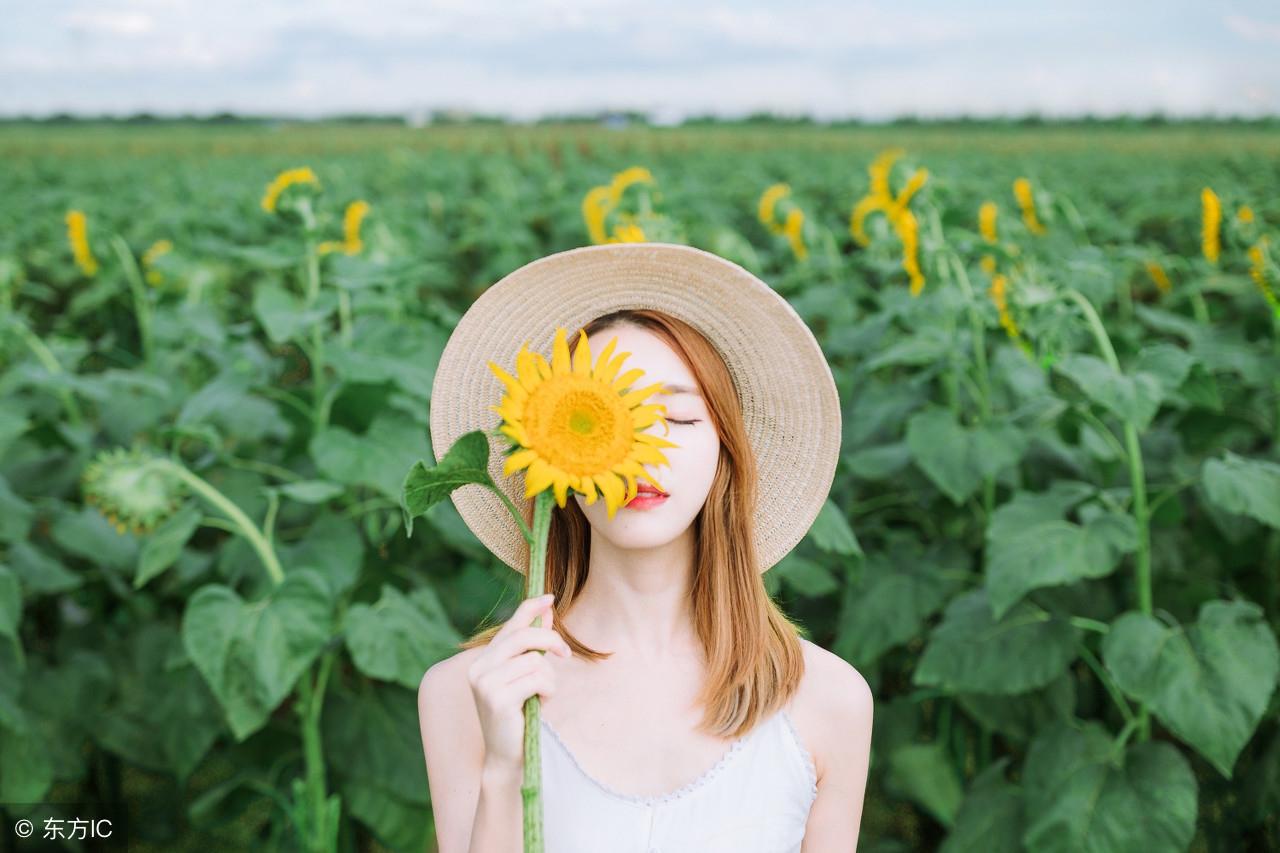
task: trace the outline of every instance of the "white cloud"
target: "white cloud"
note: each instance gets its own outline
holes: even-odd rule
[[[134,36],[147,34],[155,30],[155,19],[145,12],[122,9],[104,9],[102,10],[80,10],[67,13],[60,19],[68,29],[114,36]]]
[[[62,17],[19,12],[0,36],[0,112],[207,112],[224,109],[313,115],[356,110],[399,111],[455,106],[530,118],[546,113],[610,107],[648,110],[665,116],[703,112],[731,115],[760,110],[825,117],[1020,113],[1031,110],[1054,114],[1163,110],[1176,115],[1212,111],[1252,114],[1280,109],[1280,66],[1261,60],[1280,27],[1244,16],[1198,11],[1153,22],[1136,43],[1126,34],[1137,13],[1119,5],[1112,14],[1089,2],[1051,11],[1014,5],[995,10],[957,3],[902,6],[823,0],[784,8],[769,4],[652,0],[641,8],[623,0],[369,0],[357,6],[348,0],[108,0],[109,6],[74,0]],[[1204,16],[1228,29],[1202,26]]]
[[[1231,14],[1224,17],[1224,23],[1229,30],[1247,40],[1280,45],[1280,23],[1261,21],[1240,14]]]

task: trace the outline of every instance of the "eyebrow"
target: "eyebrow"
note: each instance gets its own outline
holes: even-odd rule
[[[663,383],[664,388],[671,395],[686,394],[701,397],[700,393],[697,388],[681,384],[671,384]]]

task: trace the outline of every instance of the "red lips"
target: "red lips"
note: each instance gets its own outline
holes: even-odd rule
[[[669,496],[669,493],[661,490],[647,483],[637,483],[637,494],[651,494],[656,495]]]

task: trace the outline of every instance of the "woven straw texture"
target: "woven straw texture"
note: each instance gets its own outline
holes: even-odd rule
[[[841,421],[839,400],[832,372],[814,336],[787,301],[746,269],[714,254],[690,246],[659,243],[620,243],[587,246],[546,256],[517,269],[488,288],[464,314],[445,346],[434,378],[430,411],[430,438],[437,463],[461,436],[473,430],[495,430],[500,417],[487,407],[499,405],[505,388],[486,365],[490,359],[511,373],[522,343],[550,358],[556,327],[564,326],[571,342],[581,327],[598,316],[623,308],[660,310],[691,324],[713,344],[727,365],[742,402],[746,430],[757,459],[761,481],[755,517],[756,544],[762,573],[783,558],[807,532],[828,496],[839,455]],[[488,488],[470,483],[452,491],[452,499],[464,522],[490,551],[522,575],[527,569],[530,551],[505,505]],[[507,436],[490,436],[490,475],[529,520],[533,501],[524,497],[524,471],[505,478],[502,473]],[[638,366],[629,358],[622,369]]]

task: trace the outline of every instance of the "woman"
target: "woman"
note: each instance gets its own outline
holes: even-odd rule
[[[855,850],[871,745],[872,699],[864,678],[842,659],[803,639],[768,596],[760,577],[806,533],[830,489],[840,443],[839,404],[829,367],[807,327],[784,300],[750,272],[700,249],[666,244],[609,244],[559,253],[529,264],[489,288],[458,325],[440,362],[432,398],[432,437],[438,459],[458,435],[488,421],[501,389],[459,379],[464,368],[564,323],[580,325],[593,354],[615,336],[628,368],[642,368],[644,385],[663,382],[667,423],[650,426],[678,445],[664,452],[670,464],[646,470],[662,487],[660,495],[641,491],[610,520],[603,500],[590,503],[576,493],[564,508],[553,508],[546,572],[547,597],[525,600],[505,623],[484,630],[425,674],[419,692],[419,714],[439,848],[444,853],[518,853],[522,838],[523,704],[535,692],[541,697],[544,832],[547,853],[758,851],[764,853]],[[485,545],[522,573],[529,555],[508,512],[486,489],[455,490],[459,512]],[[502,483],[519,506],[523,485]]]

